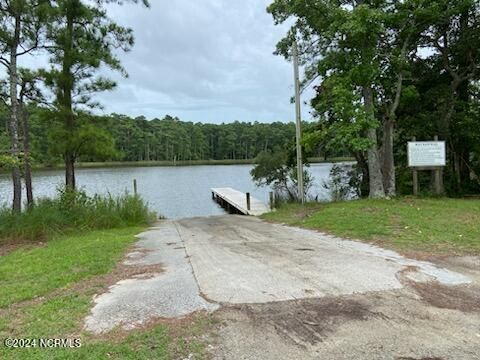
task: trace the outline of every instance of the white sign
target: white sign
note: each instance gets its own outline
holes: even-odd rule
[[[446,149],[444,141],[423,141],[418,142],[408,142],[408,163],[409,167],[425,167],[446,166]]]

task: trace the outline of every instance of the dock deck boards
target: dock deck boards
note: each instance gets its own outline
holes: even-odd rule
[[[250,210],[247,209],[246,194],[237,190],[230,188],[212,188],[211,190],[214,196],[218,197],[229,204],[240,212],[246,215],[258,216],[270,211],[267,205],[257,199],[253,197],[250,198]]]

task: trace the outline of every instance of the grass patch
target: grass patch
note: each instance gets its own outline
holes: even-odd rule
[[[119,228],[137,225],[146,225],[155,219],[155,214],[151,213],[146,204],[140,197],[127,194],[117,197],[107,196],[103,197],[99,196],[89,197],[83,192],[59,191],[58,197],[54,199],[40,199],[33,208],[20,214],[13,214],[10,209],[0,209],[0,244],[42,241],[60,234],[96,229],[102,229]]]
[[[48,242],[45,246],[27,250],[20,249],[8,255],[1,257],[0,268],[0,309],[17,302],[34,299],[42,296],[55,289],[60,289],[68,287],[81,280],[91,276],[103,274],[111,270],[122,256],[127,246],[133,243],[135,234],[141,231],[140,227],[88,232],[73,236],[66,235],[60,236]]]
[[[0,355],[2,359],[21,360],[48,360],[52,359],[65,360],[89,359],[94,360],[100,359],[137,360],[150,360],[185,359],[189,358],[200,360],[209,358],[203,343],[194,339],[202,334],[190,331],[189,327],[196,328],[201,327],[202,331],[206,331],[206,322],[198,320],[181,331],[182,339],[177,339],[178,333],[165,324],[159,324],[148,330],[133,332],[126,337],[117,340],[95,339],[86,335],[81,336],[82,347],[75,349],[38,349],[34,348],[28,349],[7,349],[0,347]]]
[[[325,204],[314,203],[303,206],[298,204],[286,204],[275,212],[264,215],[264,219],[308,228],[321,230],[338,236],[378,243],[398,250],[456,254],[480,254],[480,201],[476,200],[452,199],[425,199],[401,198],[392,200],[373,200],[369,199]]]
[[[128,247],[135,242],[135,236],[155,218],[146,205],[139,197],[126,194],[120,197],[87,197],[83,192],[60,192],[58,198],[40,200],[35,207],[18,215],[13,215],[9,209],[0,210],[0,340],[0,359],[171,359],[184,358],[193,353],[198,360],[206,357],[205,348],[197,338],[208,324],[198,320],[173,328],[172,324],[161,323],[128,335],[123,332],[111,334],[101,337],[91,335],[83,330],[83,323],[91,308],[93,295],[104,292],[108,287],[127,275],[118,263],[123,257]],[[43,349],[39,348],[13,349],[4,347],[3,340],[9,338],[32,339],[80,339],[82,346],[76,349],[66,348]],[[28,247],[25,242],[32,242]]]
[[[100,293],[110,285],[108,278],[128,248],[135,240],[134,235],[142,231],[142,227],[131,227],[127,228],[102,230],[85,232],[77,235],[63,235],[54,237],[42,247],[16,250],[7,255],[0,257],[0,339],[11,338],[80,338],[82,345],[79,349],[41,349],[37,348],[23,349],[9,349],[0,344],[0,359],[164,359],[175,359],[188,357],[190,353],[197,359],[206,358],[205,345],[196,339],[210,326],[208,319],[200,318],[182,326],[160,323],[143,330],[136,331],[129,334],[115,334],[102,337],[94,336],[83,331],[83,321],[90,311],[92,304],[92,296],[96,293]]]

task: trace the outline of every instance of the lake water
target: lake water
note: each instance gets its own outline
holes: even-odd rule
[[[212,201],[210,188],[217,187],[231,187],[244,192],[249,192],[258,199],[268,204],[268,197],[269,189],[256,187],[250,176],[251,165],[234,165],[224,166],[217,165],[213,166],[157,167],[106,168],[98,169],[77,169],[77,185],[89,195],[98,194],[108,194],[117,195],[126,191],[133,192],[133,179],[137,179],[139,193],[148,203],[151,209],[169,218],[180,218],[198,216],[218,215],[224,213],[223,209]],[[34,197],[55,197],[56,189],[64,183],[64,171],[40,171],[33,174]],[[326,201],[329,196],[327,191],[321,186],[328,177],[332,164],[314,164],[308,168],[315,181],[310,194]],[[11,180],[9,174],[0,174],[0,205],[10,206],[11,198]]]

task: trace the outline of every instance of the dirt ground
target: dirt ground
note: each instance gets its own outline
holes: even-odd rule
[[[224,306],[214,314],[218,324],[209,335],[208,341],[212,344],[211,353],[213,359],[362,359],[422,360],[480,359],[480,257],[442,258],[438,264],[469,275],[473,280],[473,284],[457,286],[446,286],[435,283],[417,283],[405,278],[401,279],[404,289],[339,296],[255,304]]]

